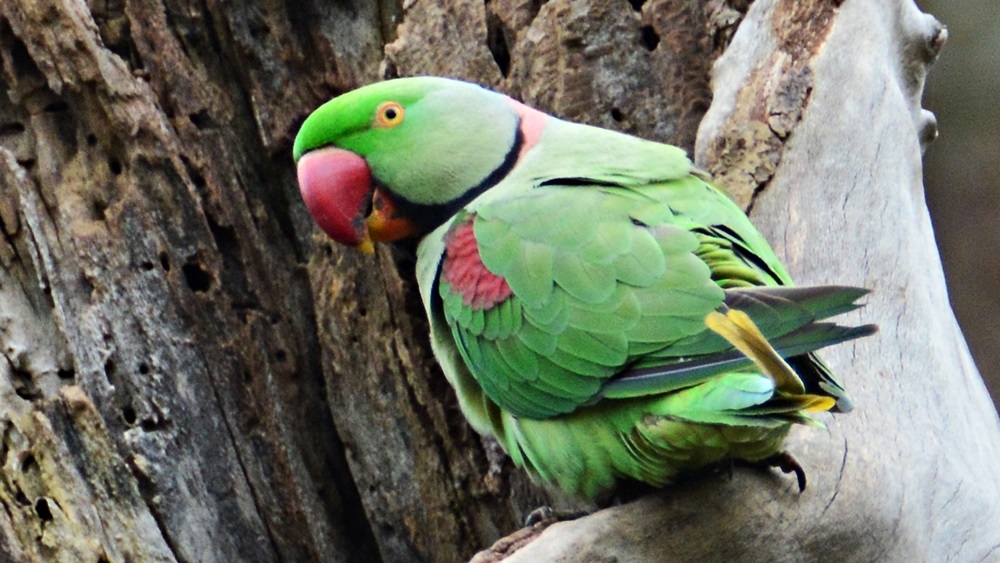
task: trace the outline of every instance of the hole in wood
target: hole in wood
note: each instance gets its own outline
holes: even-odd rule
[[[497,17],[490,13],[487,19],[487,46],[495,62],[503,77],[507,77],[509,71],[511,59],[509,48],[501,26],[501,23]]]
[[[148,364],[144,362],[143,362],[139,364],[138,369],[139,373],[143,375],[146,375],[150,373],[150,368]]]
[[[236,234],[236,230],[231,226],[223,226],[219,224],[211,213],[206,213],[210,230],[217,247],[223,256],[235,256],[238,251],[238,242],[239,238]]]
[[[211,287],[212,281],[212,276],[198,264],[193,262],[188,262],[182,268],[188,287],[193,291],[197,293],[207,292]]]
[[[285,362],[287,358],[287,354],[286,351],[282,350],[277,350],[275,354],[275,359],[279,362]]]
[[[14,388],[16,394],[21,398],[25,400],[30,401],[40,398],[40,395],[32,390],[29,386],[23,384],[19,384],[15,383]]]
[[[644,4],[645,4],[645,0],[629,0],[629,2],[633,9],[637,11],[641,11]]]
[[[0,125],[0,137],[7,136],[12,136],[17,135],[23,133],[26,129],[23,123],[17,122],[11,122]]]
[[[137,420],[137,414],[134,408],[130,404],[122,409],[122,417],[125,422],[130,425],[134,425]]]
[[[190,160],[183,156],[181,156],[182,163],[183,163],[190,179],[193,185],[200,190],[206,186],[206,181],[204,177],[196,168]]]
[[[143,431],[148,432],[153,432],[159,430],[165,425],[155,420],[150,418],[148,418],[141,421],[140,426]]]
[[[71,369],[62,368],[57,371],[57,375],[59,379],[64,380],[71,380],[75,379],[75,370]]]
[[[4,33],[5,41],[9,42],[10,60],[13,67],[12,75],[17,76],[37,76],[39,72],[35,64],[32,56],[23,42],[14,35],[10,33]]]
[[[259,41],[265,38],[269,35],[271,30],[269,25],[263,21],[258,20],[250,23],[250,33],[253,38]]]
[[[35,504],[35,510],[37,515],[44,521],[49,521],[53,520],[53,516],[51,511],[45,498],[40,498]]]
[[[611,108],[610,114],[613,120],[617,122],[621,122],[624,120],[624,116],[621,110],[617,108]]]
[[[199,129],[204,129],[214,127],[214,121],[211,117],[207,109],[203,109],[197,112],[189,114],[188,117],[192,124]]]
[[[32,379],[31,372],[12,365],[11,374],[11,378],[15,393],[21,398],[30,401],[43,397],[40,392],[36,387]]]
[[[171,264],[170,263],[168,254],[165,252],[160,252],[158,257],[162,268],[166,271],[169,272],[171,268]]]
[[[26,473],[34,469],[38,468],[37,462],[33,454],[28,454],[22,462],[21,469],[22,473]]]
[[[643,45],[645,46],[647,50],[652,51],[656,49],[661,39],[652,26],[646,25],[641,28],[641,37]]]
[[[140,264],[140,268],[145,271],[150,271],[154,269],[154,265],[152,262],[148,261],[144,261]]]
[[[68,104],[64,101],[58,100],[60,101],[55,101],[48,104],[44,107],[43,111],[49,113],[58,113],[67,111],[69,108]]]
[[[94,200],[92,203],[92,209],[94,214],[94,218],[98,220],[102,221],[106,220],[106,214],[107,206],[106,202],[98,200]]]

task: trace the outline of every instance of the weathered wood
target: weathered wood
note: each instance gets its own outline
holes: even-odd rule
[[[318,235],[299,200],[289,150],[296,126],[312,108],[336,93],[392,75],[435,74],[466,78],[504,90],[546,111],[694,149],[699,123],[698,160],[739,192],[800,281],[858,283],[878,290],[857,317],[883,324],[881,336],[827,355],[851,389],[859,410],[830,420],[830,432],[798,432],[791,446],[809,469],[810,488],[800,497],[786,478],[737,468],[734,476],[707,476],[646,499],[552,528],[513,558],[596,556],[773,559],[985,555],[997,518],[997,421],[950,316],[920,191],[918,138],[926,122],[918,104],[924,71],[936,48],[933,23],[904,0],[842,3],[758,0],[741,25],[747,2],[660,0],[450,0],[446,2],[224,2],[186,0],[11,0],[0,3],[0,52],[6,96],[0,96],[0,504],[0,561],[461,560],[518,527],[525,513],[543,501],[570,508],[573,502],[536,486],[466,426],[426,347],[426,330],[406,254],[383,249],[374,259],[332,246]],[[714,73],[714,102],[708,83],[711,61],[726,50]]]
[[[199,3],[117,2],[52,1],[3,3],[0,7],[0,58],[3,62],[5,96],[0,109],[5,129],[0,170],[4,214],[3,349],[2,467],[0,549],[18,560],[182,560],[187,561],[352,560],[373,556],[377,549],[365,522],[326,406],[305,261],[311,229],[294,192],[294,178],[287,155],[293,120],[331,93],[374,76],[379,43],[377,14],[307,3],[291,10],[278,2],[233,9]],[[308,41],[325,33],[357,39],[362,56],[344,56],[330,43]],[[344,59],[336,69],[311,64],[313,57]],[[293,89],[291,75],[304,81]]]

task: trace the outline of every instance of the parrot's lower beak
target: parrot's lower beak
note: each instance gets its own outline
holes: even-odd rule
[[[415,224],[404,216],[400,215],[390,195],[379,187],[374,193],[372,200],[372,210],[366,221],[368,240],[369,247],[367,251],[373,251],[372,242],[390,242],[400,240],[415,235],[417,231]],[[359,247],[363,252],[367,249]]]
[[[417,233],[413,223],[399,214],[388,193],[381,189],[375,189],[368,163],[360,156],[347,150],[331,147],[308,152],[299,159],[297,167],[298,180],[301,194],[309,212],[321,229],[336,242],[357,248],[363,252],[372,254],[375,242],[399,240]]]

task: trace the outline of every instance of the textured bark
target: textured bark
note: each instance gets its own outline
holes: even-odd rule
[[[117,561],[186,561],[353,560],[377,552],[366,524],[326,405],[306,262],[311,228],[298,203],[287,153],[295,119],[330,93],[373,78],[380,44],[377,15],[305,5],[292,10],[275,3],[226,10],[200,3],[42,1],[0,4],[0,50],[6,95],[0,101],[0,115],[7,131],[0,154],[4,238],[0,294],[4,361],[0,363],[2,485],[0,489],[0,550],[14,560]],[[344,54],[318,37],[352,33],[351,21],[359,21],[358,53]],[[335,69],[311,64],[317,56],[343,60]]]
[[[561,558],[680,559],[897,559],[927,552],[935,559],[988,557],[1000,503],[991,470],[1000,460],[998,421],[951,317],[921,193],[919,138],[931,130],[919,104],[925,69],[940,47],[936,23],[902,0],[827,2],[757,1],[741,25],[745,3],[671,0],[510,0],[384,3],[268,0],[235,6],[213,0],[11,0],[0,3],[0,52],[6,96],[0,96],[0,444],[0,561],[84,561],[461,560],[517,528],[526,512],[544,502],[572,508],[573,502],[535,486],[489,443],[469,430],[427,349],[426,330],[406,254],[383,248],[374,259],[334,247],[317,235],[299,200],[289,150],[296,126],[312,108],[336,93],[391,75],[436,74],[466,78],[506,91],[548,112],[695,149],[700,162],[734,190],[801,281],[853,283],[877,289],[858,318],[883,325],[881,336],[827,354],[860,405],[857,412],[830,421],[830,432],[798,432],[790,446],[809,470],[810,488],[798,497],[788,479],[737,468],[733,477],[711,476],[549,530],[524,548],[525,533],[503,544],[515,559]],[[725,50],[714,71],[715,101],[708,87],[712,60]]]

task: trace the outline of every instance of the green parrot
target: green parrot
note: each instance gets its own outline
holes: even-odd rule
[[[682,149],[603,129],[560,120],[477,85],[443,78],[415,77],[376,83],[342,95],[317,108],[304,122],[293,145],[301,194],[314,220],[333,240],[371,253],[374,242],[417,240],[417,282],[430,324],[431,347],[469,422],[478,432],[495,437],[516,465],[578,497],[602,500],[630,481],[661,488],[681,474],[729,460],[760,462],[795,472],[803,489],[805,473],[781,448],[793,423],[820,425],[809,412],[852,408],[844,389],[813,351],[875,332],[873,326],[844,327],[822,320],[856,308],[866,289],[833,286],[796,288],[771,248],[736,205],[693,166]]]

